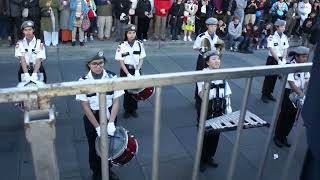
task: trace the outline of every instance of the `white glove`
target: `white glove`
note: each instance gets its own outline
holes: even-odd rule
[[[286,60],[287,59],[282,59],[281,61],[279,58],[278,64],[281,65],[285,65],[287,63]]]
[[[127,77],[133,77],[133,74],[132,76],[129,72],[127,75]]]
[[[32,81],[38,81],[38,78],[37,73],[32,73],[32,75],[30,79]]]
[[[114,136],[116,129],[114,122],[109,122],[107,126],[107,129],[108,135],[113,136]]]
[[[99,126],[95,128],[96,130],[97,135],[100,137],[101,133],[100,130],[100,126]]]
[[[140,76],[140,74],[139,70],[135,70],[135,76]]]
[[[62,4],[65,6],[67,5],[67,1],[65,0],[61,2],[63,3]]]
[[[26,18],[27,16],[28,18],[29,10],[28,8],[24,8],[22,12],[22,17]]]
[[[127,15],[125,13],[121,13],[120,18],[120,20],[124,20],[124,17]]]
[[[30,82],[31,78],[29,73],[25,73],[23,74],[24,78],[23,77],[22,81]]]

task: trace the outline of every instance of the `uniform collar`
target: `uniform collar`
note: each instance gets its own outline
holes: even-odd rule
[[[280,36],[277,31],[275,31],[275,35],[278,36],[278,37],[283,38],[285,34],[283,32],[281,36],[281,37]]]
[[[32,42],[36,41],[36,39],[34,35],[33,38],[30,42]],[[27,40],[25,36],[23,39],[24,42],[27,42]]]
[[[88,79],[94,79],[92,75],[91,69],[86,76]],[[103,70],[103,74],[101,78],[101,79],[105,79],[103,78],[107,77],[107,74],[105,70]]]

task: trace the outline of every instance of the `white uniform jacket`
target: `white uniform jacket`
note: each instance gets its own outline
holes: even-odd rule
[[[18,41],[15,48],[15,57],[20,58],[20,57],[24,57],[26,61],[27,66],[28,65],[31,63],[35,64],[37,59],[45,60],[46,58],[45,48],[44,47],[40,39],[36,39],[35,36],[29,43],[29,45],[25,37],[24,39]]]
[[[138,66],[140,59],[142,59],[146,57],[145,49],[142,42],[136,39],[132,47],[129,45],[128,41],[124,41],[119,44],[117,50],[116,49],[115,59],[118,61],[124,61],[124,64],[132,65],[136,68]]]

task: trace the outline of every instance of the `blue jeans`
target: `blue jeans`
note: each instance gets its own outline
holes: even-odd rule
[[[242,36],[240,36],[236,38],[234,36],[230,35],[229,36],[229,46],[235,48],[235,46],[237,46],[244,40],[244,37]],[[236,41],[237,43],[235,43]],[[234,44],[238,44],[236,45]],[[237,48],[239,47],[236,47]]]

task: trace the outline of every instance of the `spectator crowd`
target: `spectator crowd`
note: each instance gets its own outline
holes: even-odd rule
[[[15,45],[17,40],[21,38],[21,32],[20,27],[22,22],[26,20],[30,20],[34,21],[36,29],[35,33],[37,38],[41,38],[46,46],[56,46],[60,43],[65,43],[70,42],[74,47],[78,40],[81,47],[88,41],[98,40],[102,41],[107,40],[114,40],[118,42],[124,40],[124,30],[127,24],[133,24],[137,25],[137,38],[142,41],[152,40],[161,41],[175,40],[192,41],[199,34],[206,31],[205,20],[211,17],[215,17],[218,21],[217,34],[221,39],[228,40],[229,47],[231,51],[254,49],[265,49],[267,37],[273,33],[273,23],[278,19],[286,20],[286,35],[290,38],[297,37],[302,39],[303,45],[307,46],[312,28],[319,17],[320,0],[240,0],[0,0],[0,39],[8,39],[11,45]]]

